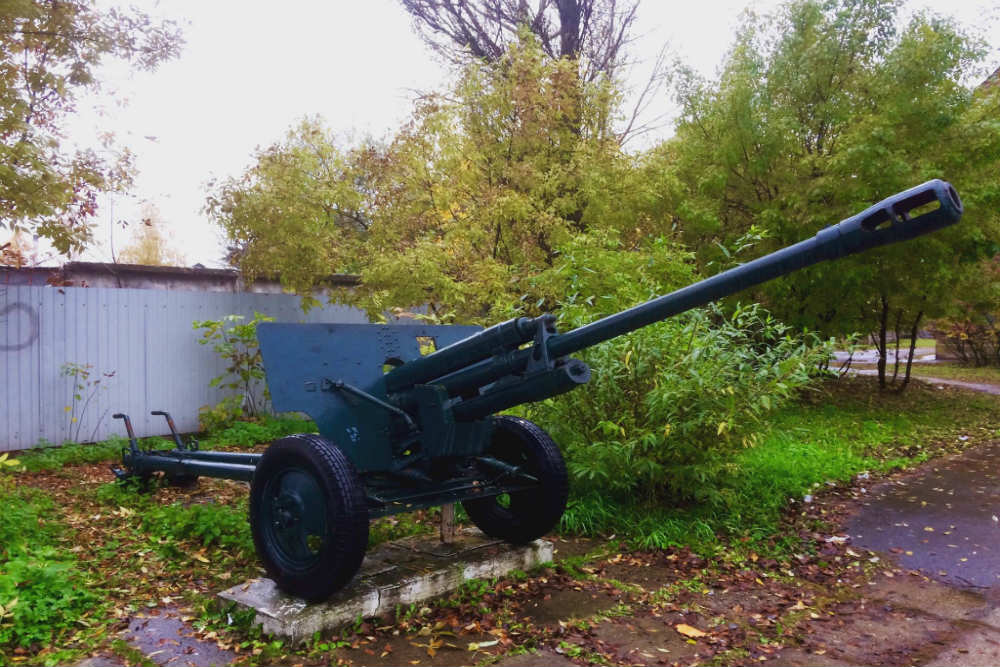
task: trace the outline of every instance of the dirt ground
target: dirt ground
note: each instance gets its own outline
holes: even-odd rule
[[[693,665],[697,664],[834,665],[1000,665],[1000,546],[998,441],[879,480],[861,478],[794,503],[785,528],[805,538],[810,548],[782,563],[748,553],[743,560],[707,560],[685,550],[629,552],[618,542],[555,538],[556,566],[526,576],[507,578],[397,618],[368,620],[331,651],[274,657],[275,661],[290,664],[415,665]],[[254,660],[251,656],[219,648],[213,636],[195,632],[174,609],[156,609],[130,621],[124,638],[152,662],[163,665],[205,665]],[[87,667],[123,663],[119,655],[87,660]]]

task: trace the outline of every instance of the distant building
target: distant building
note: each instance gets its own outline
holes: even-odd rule
[[[193,267],[153,266],[128,264],[85,262],[68,262],[60,267],[25,267],[19,268],[0,266],[0,286],[47,285],[62,286],[147,289],[218,292],[244,292],[270,294],[286,293],[276,279],[260,279],[248,285],[236,269],[212,269],[197,265]],[[328,277],[327,284],[333,287],[352,287],[359,284],[358,276],[346,274],[335,274]]]

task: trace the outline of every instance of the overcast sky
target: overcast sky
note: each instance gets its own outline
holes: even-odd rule
[[[138,174],[132,194],[103,197],[97,236],[100,243],[80,259],[111,261],[108,241],[112,234],[117,250],[127,243],[130,231],[109,224],[110,219],[138,221],[141,201],[149,200],[159,208],[174,244],[190,262],[220,267],[223,244],[219,233],[202,213],[208,179],[238,174],[250,164],[254,149],[279,139],[292,124],[305,115],[319,114],[333,130],[345,136],[386,135],[408,115],[414,91],[440,88],[448,74],[414,33],[409,19],[396,0],[260,2],[249,0],[135,0],[134,4],[155,15],[173,18],[184,26],[186,44],[180,58],[151,73],[131,74],[122,66],[107,67],[105,77],[126,105],[84,99],[69,132],[79,142],[86,143],[101,130],[111,129],[135,154]],[[663,44],[708,76],[716,70],[731,42],[740,12],[747,7],[766,13],[779,4],[774,0],[702,0],[698,2],[642,0],[633,54],[641,61],[633,78],[635,87],[644,83],[651,62]],[[950,13],[965,23],[983,28],[994,47],[1000,44],[997,7],[991,2],[966,0],[937,5],[936,10]],[[669,113],[671,97],[664,91],[650,112]],[[928,3],[912,2],[908,7],[920,7]],[[998,66],[994,49],[991,65]]]

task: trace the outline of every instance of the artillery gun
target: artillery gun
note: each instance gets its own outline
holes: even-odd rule
[[[591,373],[587,365],[570,354],[799,269],[928,233],[957,222],[964,210],[956,191],[946,181],[934,180],[891,197],[799,243],[571,331],[557,333],[554,316],[519,317],[485,329],[470,326],[309,324],[264,323],[257,330],[274,409],[307,413],[316,423],[319,434],[298,434],[275,440],[263,454],[204,451],[183,444],[168,413],[166,418],[177,446],[172,452],[139,450],[128,416],[120,414],[131,438],[118,475],[147,478],[159,470],[173,483],[190,483],[203,476],[250,481],[250,522],[256,549],[268,573],[283,591],[310,601],[323,600],[347,583],[359,569],[368,543],[369,519],[459,501],[473,522],[487,535],[519,544],[533,540],[552,530],[565,510],[568,488],[566,467],[557,446],[541,428],[525,419],[496,414],[515,406],[556,396],[587,383]],[[428,354],[421,353],[432,344],[438,349]]]

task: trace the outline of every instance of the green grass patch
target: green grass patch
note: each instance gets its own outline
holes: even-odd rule
[[[0,573],[0,664],[7,664],[14,649],[27,649],[33,651],[62,643],[81,627],[84,618],[99,609],[101,599],[88,588],[86,578],[64,539],[65,528],[58,520],[59,508],[42,493],[34,489],[16,487],[12,480],[0,477]]]
[[[43,442],[38,448],[17,453],[25,471],[32,472],[56,470],[68,465],[75,465],[120,460],[122,449],[128,446],[128,439],[114,436],[103,441],[92,443],[66,443],[60,446]],[[162,438],[155,437],[140,439],[140,446],[144,449],[170,449],[174,446],[172,442]]]
[[[255,551],[248,520],[248,500],[245,496],[232,505],[214,502],[203,502],[186,504],[179,502],[164,504],[157,502],[156,495],[138,491],[138,482],[128,484],[110,483],[98,489],[98,499],[112,507],[124,507],[135,513],[143,531],[155,539],[156,548],[165,558],[175,558],[185,555],[184,543],[193,542],[198,546],[219,548],[244,561],[256,561]]]
[[[226,428],[206,435],[200,442],[200,449],[213,449],[250,448],[258,444],[267,443],[279,438],[296,433],[311,433],[316,431],[316,424],[310,420],[291,416],[281,416],[275,417],[267,416],[255,421],[238,421]]]
[[[773,414],[757,445],[738,453],[727,467],[727,473],[713,501],[682,507],[653,506],[595,494],[572,498],[560,528],[566,533],[617,535],[644,549],[686,545],[706,554],[717,551],[727,538],[746,538],[757,548],[774,537],[789,498],[799,498],[827,482],[843,482],[864,471],[882,471],[913,464],[964,445],[1000,435],[1000,411],[995,397],[914,385],[902,395],[879,393],[871,378],[847,378],[829,382],[802,401]],[[958,435],[967,435],[970,440],[958,441]]]
[[[421,510],[383,517],[374,520],[370,523],[368,548],[370,549],[385,542],[417,535],[429,534],[435,531],[440,524],[440,510]]]

